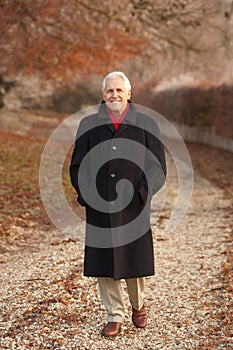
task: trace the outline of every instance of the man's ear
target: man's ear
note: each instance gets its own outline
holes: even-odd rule
[[[128,99],[130,99],[131,95],[131,90],[128,90]]]

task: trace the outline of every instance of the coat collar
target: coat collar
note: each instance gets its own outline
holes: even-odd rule
[[[129,107],[129,108],[125,117],[118,130],[119,130],[122,125],[123,127],[123,124],[133,124],[135,125],[137,121],[137,111],[133,103],[129,100],[128,99]],[[110,118],[106,109],[106,105],[104,101],[103,100],[99,108],[98,114],[98,118],[102,120],[100,121],[105,121],[105,123],[113,124]]]

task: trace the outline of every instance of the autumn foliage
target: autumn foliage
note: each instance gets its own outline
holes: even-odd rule
[[[136,36],[132,37],[123,30],[117,27],[113,27],[109,21],[100,20],[98,12],[92,11],[87,11],[86,7],[82,5],[80,1],[72,0],[68,2],[63,0],[40,0],[36,1],[2,0],[0,6],[1,11],[0,30],[1,34],[0,51],[0,64],[2,68],[1,74],[4,76],[11,76],[19,72],[26,74],[32,74],[39,73],[42,77],[55,79],[57,82],[70,81],[77,77],[77,74],[94,73],[104,74],[112,67],[116,61],[121,61],[128,57],[133,57],[139,53],[143,46],[144,41]]]
[[[23,75],[35,75],[61,83],[75,80],[80,75],[85,75],[93,73],[103,75],[117,65],[118,69],[128,59],[140,58],[144,69],[150,64],[154,65],[159,63],[161,67],[165,61],[172,67],[176,64],[183,64],[198,67],[207,59],[208,63],[215,54],[215,62],[222,61],[227,49],[229,51],[232,31],[230,29],[232,10],[227,4],[220,0],[214,0],[210,2],[202,0],[128,0],[124,1],[72,0],[39,0],[35,1],[17,0],[1,0],[0,5],[0,76],[12,79],[19,73]]]

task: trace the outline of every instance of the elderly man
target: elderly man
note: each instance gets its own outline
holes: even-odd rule
[[[132,309],[132,321],[137,328],[145,328],[147,320],[146,308],[144,302],[146,282],[146,276],[154,275],[154,260],[152,234],[150,224],[150,204],[152,196],[162,187],[165,181],[166,171],[165,157],[160,135],[156,122],[151,118],[138,111],[135,106],[130,100],[131,94],[131,84],[123,72],[112,72],[105,77],[102,84],[103,100],[97,113],[83,118],[79,126],[70,167],[71,182],[78,194],[78,202],[86,208],[86,236],[84,270],[84,275],[98,278],[100,295],[107,312],[107,323],[102,331],[102,336],[116,336],[119,332],[125,316],[121,292],[121,280],[125,279]]]

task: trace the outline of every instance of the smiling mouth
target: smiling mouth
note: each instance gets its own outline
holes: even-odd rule
[[[124,106],[124,103],[121,101],[109,101],[107,104],[109,108],[115,111],[117,110],[121,110]]]

